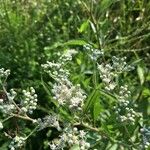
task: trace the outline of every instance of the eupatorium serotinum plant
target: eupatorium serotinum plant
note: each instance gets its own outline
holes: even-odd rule
[[[56,128],[58,134],[50,140],[47,140],[47,149],[56,150],[63,150],[67,149],[72,150],[88,150],[113,149],[127,150],[131,149],[135,150],[142,149],[148,149],[150,144],[149,127],[143,124],[143,117],[142,112],[139,111],[137,103],[134,99],[132,91],[124,79],[123,74],[128,73],[136,67],[127,63],[127,58],[125,57],[119,58],[114,56],[110,59],[108,61],[103,59],[104,51],[96,49],[91,45],[84,45],[84,51],[82,52],[72,49],[66,51],[58,55],[58,60],[49,60],[41,66],[45,73],[49,75],[49,81],[47,85],[50,87],[49,95],[53,104],[53,109],[49,110],[49,114],[42,118],[32,118],[32,115],[38,106],[38,96],[35,89],[32,87],[18,92],[17,90],[12,89],[8,90],[5,85],[6,85],[7,79],[10,73],[10,70],[0,69],[0,77],[1,91],[5,96],[0,98],[0,111],[2,115],[0,122],[1,133],[4,133],[10,140],[9,149],[13,150],[25,147],[26,141],[31,137],[33,133],[36,133],[47,128],[51,129]],[[92,72],[87,80],[89,80],[88,85],[84,86],[83,82],[75,82],[72,76],[73,69],[71,65],[76,62],[80,64],[79,69],[83,65],[79,61],[79,57],[83,56],[83,52],[85,57],[93,66],[94,64]],[[22,131],[18,131],[12,136],[5,132],[6,125],[12,118],[24,120],[24,127],[26,121],[30,121],[35,128],[27,134]],[[86,66],[88,70],[88,62]]]

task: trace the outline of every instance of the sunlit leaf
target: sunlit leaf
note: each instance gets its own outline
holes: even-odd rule
[[[70,40],[63,44],[64,45],[82,45],[80,46],[87,44],[87,42],[83,40],[79,40],[81,39],[77,40]]]
[[[89,21],[88,20],[84,22],[83,22],[78,30],[80,33],[85,32],[83,31],[87,31],[86,30],[89,25]]]
[[[74,145],[69,149],[72,150],[80,150],[80,149],[79,145]]]
[[[144,78],[144,72],[143,68],[139,65],[138,64],[137,70],[138,76],[140,80],[140,84],[143,85],[145,79]]]

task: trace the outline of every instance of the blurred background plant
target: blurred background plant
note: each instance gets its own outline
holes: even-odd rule
[[[150,48],[149,44],[150,36],[150,2],[147,0],[78,0],[74,1],[70,0],[0,0],[0,68],[7,68],[11,70],[11,74],[6,85],[7,90],[13,88],[18,90],[25,89],[29,86],[35,87],[39,100],[38,105],[33,117],[42,117],[51,113],[51,111],[55,111],[55,106],[52,100],[53,95],[50,90],[52,79],[40,69],[42,64],[53,60],[57,62],[58,56],[68,49],[75,48],[78,52],[77,56],[64,67],[71,68],[70,73],[70,77],[73,84],[80,84],[88,96],[87,99],[91,96],[94,101],[89,100],[86,111],[92,115],[87,117],[94,119],[90,122],[96,127],[101,127],[105,132],[109,132],[114,137],[121,131],[126,133],[126,129],[118,124],[113,125],[113,116],[111,120],[110,115],[113,111],[115,92],[110,93],[104,92],[97,93],[97,87],[101,81],[98,70],[96,69],[97,63],[102,63],[106,64],[112,61],[112,56],[116,56],[122,58],[126,55],[128,64],[135,66],[135,69],[130,72],[126,72],[120,75],[115,82],[120,86],[125,82],[130,88],[133,99],[137,106],[136,109],[143,114],[143,121],[135,123],[136,129],[129,126],[129,134],[133,135],[134,130],[136,136],[140,126],[149,126],[150,122],[148,119],[150,116],[150,91],[149,87],[150,81],[150,75],[149,71],[150,65]],[[48,128],[27,140],[26,149],[48,149],[48,142],[56,137],[59,133],[52,128]],[[105,140],[100,141],[101,149],[124,149],[118,144],[113,144]],[[5,150],[9,144],[4,142],[6,139],[1,133],[0,144],[1,150]],[[26,124],[27,133],[32,128],[30,124]],[[97,135],[90,133],[89,135],[91,139]],[[90,49],[84,48],[87,44],[91,45]],[[65,116],[64,112],[59,111],[60,115]],[[100,59],[94,57],[100,54]],[[102,83],[99,88],[103,88]],[[100,115],[102,119],[99,120]],[[9,127],[9,123],[6,125]],[[128,134],[126,139],[128,139]]]

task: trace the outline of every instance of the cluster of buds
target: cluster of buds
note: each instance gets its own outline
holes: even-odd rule
[[[6,69],[2,68],[0,70],[0,78],[4,78],[8,76],[10,74],[10,70],[9,69],[5,70]]]
[[[44,64],[41,65],[45,72],[46,72],[52,77],[59,81],[62,80],[66,79],[70,75],[69,71],[65,68],[65,64],[69,61],[72,60],[73,55],[74,55],[78,52],[74,50],[68,50],[65,52],[59,57],[57,63],[56,62],[52,62],[48,61],[46,62],[48,63]]]
[[[143,142],[142,147],[144,149],[149,149],[150,147],[150,127],[146,128],[147,127],[144,127],[140,129],[142,137],[142,144]]]
[[[73,49],[68,49],[70,50],[65,51],[63,55],[61,56],[59,61],[63,64],[68,61],[70,61],[74,58],[72,57],[78,53],[77,51]]]
[[[63,133],[57,141],[57,143],[54,139],[50,144],[50,146],[51,150],[60,150],[66,148],[70,148],[74,146],[74,145],[78,146],[80,150],[88,150],[90,148],[90,144],[87,142],[86,141],[86,132],[82,130],[79,131],[76,127],[72,129],[73,128],[68,127],[70,128],[65,128]]]
[[[125,60],[126,60],[126,57],[120,58],[118,58],[114,56],[112,58],[112,63],[105,64],[101,63],[103,64],[98,64],[98,66],[97,66],[100,76],[100,77],[102,80],[105,86],[105,89],[109,91],[114,90],[116,86],[115,79],[120,75],[118,74],[128,71],[132,71],[130,70],[134,69],[134,67],[130,65],[127,64]]]
[[[55,127],[59,132],[61,130],[58,119],[58,116],[54,114],[53,115],[49,115],[41,119],[39,118],[38,120],[37,118],[38,128],[39,131],[45,129],[43,128],[51,127]]]
[[[87,44],[85,46],[84,44],[84,49],[88,51],[88,54],[91,59],[91,60],[96,61],[99,57],[100,59],[100,56],[104,55],[104,51],[102,50],[97,49],[92,46],[93,45]]]
[[[118,103],[116,107],[115,105],[115,112],[117,116],[117,119],[121,122],[125,124],[129,124],[134,125],[136,120],[136,119],[142,117],[140,116],[142,115],[134,110],[135,106],[133,105],[131,99],[130,101],[131,97],[131,93],[128,89],[127,85],[123,86],[122,87],[121,85],[119,94],[118,99]]]
[[[75,85],[73,85],[68,81],[67,83],[63,82],[56,84],[53,85],[53,87],[52,92],[54,96],[53,95],[53,99],[57,100],[59,105],[62,106],[66,106],[70,108],[72,111],[72,109],[77,110],[81,110],[81,109],[83,105],[84,99],[85,101],[86,96],[83,90],[81,89],[79,84],[78,83],[75,87]]]
[[[106,64],[100,64],[102,65],[98,65],[98,69],[100,76],[100,77],[105,85],[105,89],[109,91],[114,89],[116,87],[116,83],[115,83],[114,79],[116,76],[116,75],[113,71],[113,67],[109,64],[104,65]]]
[[[134,67],[128,64],[127,65],[126,59],[128,58],[125,57],[119,58],[115,56],[113,56],[112,59],[112,64],[113,68],[117,73],[121,73],[126,71],[130,71],[134,69]]]
[[[15,100],[14,99],[17,95],[16,91],[13,89],[11,89],[9,94],[8,92],[7,95],[9,101]]]
[[[15,105],[11,103],[12,104],[8,103],[4,104],[3,102],[2,106],[0,103],[0,110],[3,114],[5,116],[10,114],[16,110]]]
[[[23,96],[24,94],[23,98],[24,98],[21,102],[22,107],[21,109],[24,113],[28,113],[27,112],[31,114],[33,113],[33,110],[35,110],[37,105],[37,94],[35,93],[35,89],[32,87],[30,87],[29,91],[25,90],[23,90]]]
[[[16,150],[24,145],[25,143],[26,138],[18,136],[15,136],[12,140],[9,146],[10,150]]]
[[[64,69],[62,64],[58,62],[57,63],[53,62],[46,61],[48,62],[45,64],[43,64],[41,65],[45,72],[46,72],[52,77],[58,80],[58,81],[68,77],[69,75],[69,71],[66,69]]]
[[[11,114],[11,113],[16,111],[16,108],[14,102],[14,98],[15,98],[17,94],[12,88],[9,93],[7,92],[8,93],[3,92],[3,96],[4,94],[3,98],[0,99],[0,109],[3,114],[3,115],[7,115]]]

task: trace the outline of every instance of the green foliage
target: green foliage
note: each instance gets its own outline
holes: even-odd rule
[[[141,128],[150,126],[150,88],[149,90],[150,74],[149,70],[150,50],[149,42],[150,38],[150,2],[141,0],[75,0],[19,0],[0,0],[0,68],[7,68],[11,70],[11,74],[8,78],[4,86],[8,92],[13,87],[19,94],[16,104],[19,105],[21,100],[21,89],[26,89],[30,86],[34,87],[38,96],[38,105],[35,113],[30,116],[32,118],[42,118],[53,113],[60,115],[59,121],[62,128],[68,123],[76,127],[80,130],[85,129],[87,133],[87,141],[92,145],[91,149],[112,150],[122,149],[126,150],[138,150],[142,137],[139,130]],[[61,61],[59,56],[63,55],[69,49],[74,49],[79,53],[70,61],[65,64],[63,69],[70,71],[70,79],[73,85],[80,84],[86,95],[86,100],[84,101],[83,110],[79,113],[72,110],[65,106],[60,107],[58,102],[53,97],[52,88],[55,82],[58,84],[53,77],[43,72],[41,65],[47,61],[56,62]],[[105,84],[99,76],[99,72],[96,67],[97,64],[112,64],[112,55],[120,58],[127,57],[127,63],[132,65],[136,68],[130,72],[124,72],[119,74],[119,76],[114,78],[116,85],[114,92],[105,90]],[[134,125],[123,124],[116,121],[116,116],[114,106],[118,106],[119,92],[120,87],[126,84],[131,92],[131,105],[136,104],[135,110],[143,115],[143,121],[137,117]],[[34,129],[34,125],[18,120],[14,117],[4,123],[5,129],[0,130],[0,149],[7,150],[10,143],[7,138],[21,133],[22,130],[24,134],[29,135]],[[56,141],[63,131],[58,131],[53,127],[47,127],[47,128],[31,135],[22,149],[27,149],[31,150],[38,149],[50,149],[49,143],[55,139]],[[104,55],[95,60],[91,60],[89,51],[83,47],[88,44],[91,45],[92,52],[104,50]],[[79,145],[73,145],[69,150],[80,150]],[[0,90],[0,100],[4,90],[2,84]],[[0,111],[0,121],[6,119]],[[14,129],[10,130],[11,126]],[[125,113],[123,110],[121,113]],[[99,139],[96,141],[93,139]]]

